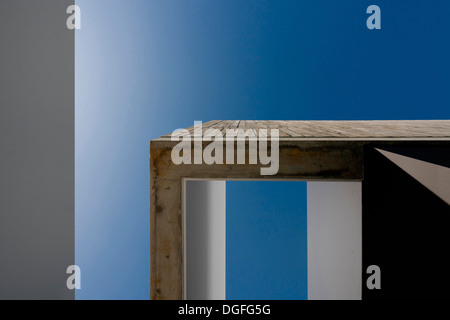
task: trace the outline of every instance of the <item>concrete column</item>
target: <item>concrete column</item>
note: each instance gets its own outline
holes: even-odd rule
[[[184,236],[184,252],[185,264],[184,295],[185,299],[216,300],[221,300],[226,298],[226,290],[225,286],[226,272],[226,181],[216,181],[196,180],[194,181],[186,181],[185,185]]]

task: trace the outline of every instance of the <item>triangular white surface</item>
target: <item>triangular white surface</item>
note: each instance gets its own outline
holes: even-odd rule
[[[405,156],[394,153],[376,148],[379,152],[423,185],[448,204],[450,205],[450,168]]]

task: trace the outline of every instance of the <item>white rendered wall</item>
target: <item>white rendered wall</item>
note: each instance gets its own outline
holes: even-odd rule
[[[361,299],[362,291],[362,217],[361,182],[307,182],[307,216],[308,260],[308,300]]]
[[[186,181],[185,188],[185,210],[184,214],[185,230],[185,298],[188,299],[211,300],[209,299],[222,300],[226,298],[226,281],[226,181],[206,181],[198,180],[196,181]]]

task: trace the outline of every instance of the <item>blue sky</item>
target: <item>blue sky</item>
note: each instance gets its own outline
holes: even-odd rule
[[[226,299],[307,299],[307,239],[306,182],[286,181],[228,181],[226,186],[227,198],[226,208],[227,220],[226,230],[227,235]]]
[[[77,299],[149,299],[149,204],[148,183],[149,140],[179,128],[193,125],[194,120],[259,119],[287,120],[320,119],[450,119],[450,55],[448,14],[450,5],[448,1],[369,1],[318,1],[170,0],[162,1],[140,0],[76,0],[81,9],[81,29],[76,31],[76,261],[82,271],[82,289],[76,292]],[[299,195],[297,204],[288,203],[286,196],[287,188],[264,182],[234,182],[228,184],[227,202],[229,249],[227,254],[228,295],[241,298],[266,297],[271,288],[271,298],[302,298],[305,291],[303,261],[306,252],[300,250],[306,231],[304,225],[305,191],[302,182],[292,187]],[[245,252],[252,253],[255,260],[264,261],[266,267],[252,274],[260,279],[281,270],[294,279],[287,293],[275,288],[286,279],[256,284],[258,280],[246,275],[253,264],[239,259]],[[269,233],[278,245],[300,241],[299,256],[295,263],[281,262],[274,247],[252,241],[263,232]],[[239,230],[238,207],[249,209],[247,219],[265,216],[245,238]],[[382,30],[366,29],[366,8],[373,3],[379,5],[382,13]],[[276,231],[270,229],[278,203],[286,224],[277,225]],[[299,231],[284,239],[289,220]],[[236,238],[249,244],[239,250]],[[258,204],[264,198],[272,200],[265,206]],[[251,190],[251,197],[242,197],[243,192]],[[267,260],[266,252],[273,252],[273,259]]]

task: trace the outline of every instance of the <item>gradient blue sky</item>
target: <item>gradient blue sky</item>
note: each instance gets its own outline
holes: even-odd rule
[[[76,299],[149,299],[149,140],[170,132],[177,128],[191,126],[195,120],[257,119],[450,119],[450,55],[448,14],[450,1],[331,1],[159,0],[76,0],[81,9],[81,29],[76,31],[76,261],[82,271],[82,289],[76,292]],[[302,182],[288,187],[277,183],[235,182],[227,184],[228,227],[227,274],[227,296],[239,298],[305,298],[305,190]],[[382,29],[370,31],[366,27],[366,8],[372,4],[380,5],[382,13]],[[283,251],[277,252],[281,245],[289,243],[291,248],[298,247],[299,255],[293,263],[283,259]],[[268,241],[254,242],[262,233],[279,240],[272,244]],[[240,224],[258,222],[248,233],[243,235]],[[289,203],[288,189],[299,195],[296,203]],[[263,281],[282,269],[283,276]],[[248,253],[259,265],[241,258]],[[245,216],[238,214],[238,207],[248,209]],[[276,214],[285,217],[281,222],[273,219]],[[299,230],[287,238],[286,230]],[[286,279],[294,279],[289,286]]]

